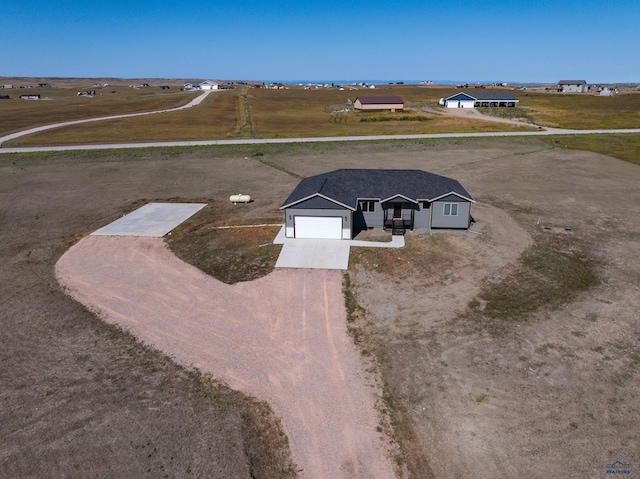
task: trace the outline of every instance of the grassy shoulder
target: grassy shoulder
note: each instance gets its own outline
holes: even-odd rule
[[[551,146],[595,152],[611,156],[632,163],[640,165],[640,134],[610,134],[602,135],[598,134],[596,135],[571,135],[555,137],[541,137],[540,139]]]
[[[180,258],[219,280],[228,284],[252,280],[265,276],[273,271],[282,246],[273,244],[273,240],[280,227],[276,226],[227,228],[219,228],[230,224],[225,220],[233,216],[225,214],[228,204],[217,201],[208,201],[209,205],[175,229],[166,240],[171,250]]]
[[[226,404],[228,408],[238,410],[239,415],[242,419],[241,432],[245,454],[248,458],[251,468],[251,477],[266,479],[276,478],[283,479],[295,479],[299,477],[298,469],[291,456],[288,438],[279,419],[275,414],[269,404],[232,389],[214,378],[209,373],[203,374],[197,370],[190,373],[197,385],[197,389],[209,400],[222,404]]]

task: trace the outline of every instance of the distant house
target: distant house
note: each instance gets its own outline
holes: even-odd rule
[[[354,109],[361,111],[400,111],[404,110],[404,103],[400,96],[367,96],[365,97],[357,97],[353,103]]]
[[[586,83],[586,81],[582,80],[562,80],[558,82],[558,91],[565,93],[580,93],[587,92],[589,89]]]
[[[48,83],[38,83],[38,87],[43,88],[52,88],[52,86]]]
[[[160,89],[165,90],[169,90],[170,88],[171,87],[166,85],[163,85],[159,86]]]
[[[41,98],[41,95],[39,94],[22,94],[24,95],[20,95],[20,99],[31,100],[36,100]]]
[[[285,214],[285,236],[291,238],[350,239],[360,231],[373,228],[383,228],[391,230],[393,234],[403,234],[407,229],[422,228],[442,228],[467,229],[471,224],[470,205],[476,201],[457,180],[420,170],[341,169],[305,178],[299,183],[280,208]]]
[[[13,89],[15,88],[14,85],[10,84],[6,84],[2,85],[2,88],[5,89]]]
[[[10,99],[10,96],[8,95],[0,95],[0,99]]]
[[[519,101],[513,92],[507,91],[474,91],[472,92],[459,92],[440,100],[439,104],[448,108],[463,108],[486,107],[516,107]]]
[[[203,90],[215,90],[219,89],[219,84],[216,82],[209,80],[207,80],[200,83],[199,83],[198,87]]]

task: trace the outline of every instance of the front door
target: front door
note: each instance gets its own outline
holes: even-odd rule
[[[402,205],[399,203],[394,203],[394,207],[393,216],[394,219],[400,219],[402,216]]]

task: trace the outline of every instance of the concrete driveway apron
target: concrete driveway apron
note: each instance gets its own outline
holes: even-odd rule
[[[348,262],[350,249],[350,241],[331,239],[297,239],[287,238],[284,242],[281,252],[275,267],[289,268],[332,269],[346,270],[348,266]]]

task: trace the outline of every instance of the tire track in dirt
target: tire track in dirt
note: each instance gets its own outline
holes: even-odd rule
[[[305,270],[278,270],[259,280],[230,286],[221,283],[175,257],[161,239],[89,236],[79,242],[63,255],[56,266],[56,277],[73,297],[100,315],[106,321],[120,325],[141,340],[163,351],[185,366],[198,368],[228,382],[230,386],[270,403],[282,422],[289,439],[294,460],[302,470],[302,478],[395,478],[381,434],[375,432],[379,422],[374,406],[379,391],[368,384],[361,357],[348,334],[342,292],[342,275],[335,271]]]

